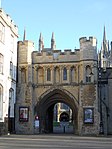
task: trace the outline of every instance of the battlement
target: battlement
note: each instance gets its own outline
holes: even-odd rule
[[[68,62],[78,62],[84,60],[96,60],[97,58],[97,49],[96,38],[94,37],[89,37],[89,39],[85,38],[87,37],[84,37],[80,38],[80,49],[73,49],[75,50],[68,49],[64,49],[64,51],[60,50],[53,50],[50,48],[44,48],[40,51],[35,51],[34,48],[34,43],[31,41],[27,40],[23,41],[19,41],[18,44],[18,51],[20,56],[19,55],[19,60],[25,63],[25,57],[23,61],[22,59],[21,56],[24,57],[22,56],[26,57],[26,61],[27,61],[27,57],[29,57],[31,53],[32,59],[31,57],[32,61],[33,64],[38,63],[53,63],[59,62],[57,63]]]
[[[42,63],[44,63],[49,62],[47,63],[56,62],[64,62],[73,61],[71,62],[75,61],[79,61],[80,57],[80,50],[76,50],[72,51],[71,49],[65,49],[64,51],[58,50],[44,51],[44,50],[40,52],[36,51],[33,51],[32,55],[32,59],[33,63],[39,63],[37,62]]]
[[[32,59],[31,60],[32,53],[34,50],[34,42],[26,40],[24,41],[18,41],[18,63],[22,63],[20,64],[25,63],[31,63]]]
[[[82,37],[79,39],[80,45],[86,43],[92,44],[92,46],[96,46],[97,42],[97,39],[95,37],[91,36],[89,38],[85,37]]]
[[[19,47],[24,46],[24,47],[33,46],[34,48],[34,42],[29,40],[24,40],[26,41],[18,41],[18,45]]]
[[[80,59],[83,60],[92,59],[97,60],[97,41],[95,37],[91,37],[87,38],[85,37],[83,37],[79,39],[80,45]]]
[[[0,16],[8,26],[10,26],[13,32],[18,36],[18,27],[14,22],[9,15],[4,12],[2,8],[0,8]]]
[[[53,56],[54,54],[63,55],[76,55],[77,53],[77,52],[81,51],[79,49],[75,49],[73,52],[71,49],[65,49],[64,51],[58,50],[53,50],[49,51],[51,50],[47,51],[44,50],[44,48],[41,52],[35,51],[33,51],[33,54],[36,54],[36,56],[44,56],[42,55],[51,56],[49,55]]]

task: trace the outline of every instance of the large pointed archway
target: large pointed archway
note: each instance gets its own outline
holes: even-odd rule
[[[74,133],[77,133],[78,131],[78,102],[74,96],[69,92],[67,90],[59,89],[53,89],[49,90],[42,95],[39,99],[37,105],[35,107],[35,114],[38,115],[40,123],[39,130],[40,128],[40,133],[44,132],[51,133],[53,132],[53,113],[54,105],[60,102],[63,103],[67,104],[70,108],[71,110],[72,108],[73,117]]]

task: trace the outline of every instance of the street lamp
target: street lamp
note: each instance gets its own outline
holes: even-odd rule
[[[98,133],[103,134],[104,134],[103,120],[103,116],[102,107],[102,97],[101,90],[102,92],[101,87],[101,76],[102,78],[101,73],[102,75],[101,71],[101,67],[99,64],[99,67],[95,66],[92,68],[97,67],[98,73],[98,88],[99,86],[98,91],[99,95],[98,93],[99,97],[99,105],[100,109],[99,107],[100,113],[100,132]],[[92,75],[90,76],[94,75],[92,71],[91,71],[90,75]]]
[[[98,73],[98,77],[99,81],[98,80],[99,88],[99,96],[100,110],[100,134],[104,134],[103,121],[103,117],[102,113],[103,115],[102,110],[102,101],[101,88],[101,67],[99,67],[98,71],[99,69]]]

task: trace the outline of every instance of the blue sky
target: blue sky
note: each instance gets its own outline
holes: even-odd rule
[[[14,21],[17,26],[18,24],[19,32],[19,37],[18,41],[23,39],[23,35],[24,27],[26,28],[26,39],[34,41],[35,45],[35,48],[38,49],[38,40],[40,32],[42,33],[44,39],[44,43],[45,47],[50,47],[51,38],[52,32],[54,32],[56,41],[56,45],[57,49],[70,49],[79,48],[79,38],[87,36],[87,37],[91,36],[95,36],[97,38],[98,44],[98,49],[102,48],[101,47],[101,43],[103,38],[103,32],[104,26],[105,24],[107,38],[110,42],[112,39],[112,0],[2,0],[2,7],[6,13],[8,13]]]

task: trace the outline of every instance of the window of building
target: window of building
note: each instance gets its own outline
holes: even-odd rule
[[[3,87],[0,83],[0,119],[2,119],[3,111]]]
[[[86,80],[87,84],[89,82],[91,82],[91,75],[90,75],[92,71],[90,66],[86,66]]]
[[[0,22],[0,41],[4,43],[5,32],[5,28],[3,24]]]
[[[63,70],[63,80],[67,80],[67,69],[65,67]]]
[[[14,90],[11,88],[10,87],[9,94],[9,103],[10,105],[13,101],[14,103]]]
[[[11,35],[11,50],[13,53],[14,49],[14,37],[15,36]]]
[[[3,64],[4,58],[2,54],[0,54],[0,73],[3,73]]]
[[[12,79],[13,77],[13,64],[14,63],[10,62],[10,75]]]
[[[16,81],[16,66],[13,66],[13,75],[14,75],[13,77]]]
[[[51,81],[51,71],[49,67],[47,70],[47,81]]]

